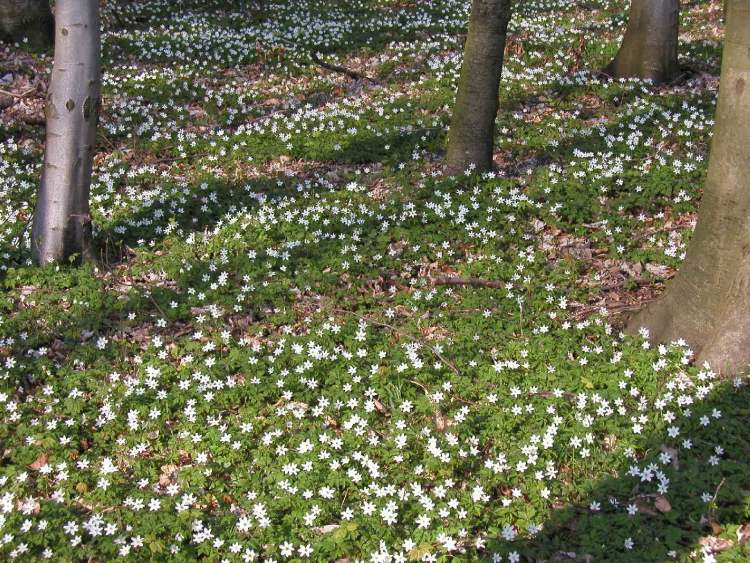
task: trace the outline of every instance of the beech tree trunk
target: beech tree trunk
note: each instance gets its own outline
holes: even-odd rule
[[[708,361],[715,372],[732,373],[746,369],[750,363],[750,3],[746,0],[729,0],[718,105],[707,179],[696,229],[689,246],[685,262],[661,298],[631,320],[627,329],[632,333],[642,326],[648,329],[653,340],[664,343],[683,337],[696,353],[699,362]]]
[[[633,77],[652,80],[656,85],[673,80],[678,73],[679,0],[632,0],[627,29],[620,49],[616,57],[604,71],[617,78]]]
[[[47,120],[45,158],[32,229],[32,251],[34,260],[40,264],[68,261],[74,255],[79,260],[90,257],[91,220],[89,214],[89,195],[96,130],[100,103],[100,56],[101,52],[99,6],[99,0],[57,0],[55,14],[56,29],[54,61],[47,100],[46,114]]]
[[[498,109],[498,92],[502,71],[507,28],[511,15],[511,0],[473,0],[472,8],[455,106],[450,130],[446,164],[451,173],[460,173],[474,165],[477,172],[491,169],[496,117]]]
[[[29,46],[40,49],[45,49],[50,46],[53,38],[53,20],[49,0],[0,0],[0,40],[8,42],[23,42],[24,39],[28,39]]]

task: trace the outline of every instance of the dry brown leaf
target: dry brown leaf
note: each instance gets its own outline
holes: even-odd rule
[[[671,277],[673,272],[672,268],[664,265],[648,263],[646,266],[646,271],[657,277],[662,278],[666,278]]]
[[[666,497],[662,496],[657,496],[654,502],[654,505],[657,511],[664,513],[670,512],[672,508],[670,503]]]
[[[658,514],[653,505],[649,497],[637,497],[634,501],[639,513],[645,514],[650,516],[654,516]]]
[[[669,455],[671,459],[671,464],[676,471],[680,469],[678,452],[676,449],[663,444],[660,448],[660,451]]]
[[[744,544],[746,542],[750,539],[750,523],[745,523],[738,528],[736,534],[737,532],[738,541],[740,544]]]
[[[377,399],[374,400],[374,405],[377,411],[381,414],[386,414],[387,410],[385,406]]]
[[[735,544],[732,540],[723,538],[719,538],[714,536],[706,536],[699,539],[699,544],[710,551],[711,553],[715,553],[723,551],[730,548]]]
[[[640,262],[630,263],[624,261],[621,266],[621,270],[626,273],[633,278],[639,278],[643,271],[643,267]]]
[[[704,515],[700,520],[700,524],[705,527],[710,529],[712,534],[716,536],[720,535],[722,531],[721,527],[714,517],[709,515],[708,517]]]
[[[614,448],[617,442],[617,436],[616,436],[612,434],[609,434],[605,436],[604,441],[604,449],[607,451],[612,451]]]
[[[438,411],[436,411],[434,415],[434,419],[436,430],[441,433],[444,432],[449,425],[447,418],[443,414]]]
[[[45,452],[42,452],[35,461],[28,466],[30,470],[39,471],[43,466],[47,465],[49,458],[49,454]]]
[[[172,464],[167,464],[160,467],[159,485],[162,487],[166,487],[176,481],[176,473],[177,467]]]
[[[40,503],[36,500],[34,498],[33,502],[32,509],[31,508],[33,514],[39,514],[40,510]],[[24,507],[25,501],[19,500],[16,503],[16,507],[18,511],[22,511]]]

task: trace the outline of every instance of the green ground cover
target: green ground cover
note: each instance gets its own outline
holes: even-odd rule
[[[104,13],[104,105],[91,195],[99,265],[37,269],[30,264],[29,221],[42,158],[43,127],[27,117],[40,108],[24,101],[5,111],[0,130],[0,558],[21,560],[396,561],[745,561],[750,477],[746,378],[719,380],[708,366],[694,365],[684,342],[656,348],[620,332],[623,316],[657,295],[681,262],[694,225],[711,138],[722,37],[721,1],[684,2],[681,38],[685,78],[661,89],[636,81],[610,81],[596,73],[617,50],[627,5],[622,0],[521,2],[511,23],[493,174],[442,177],[440,166],[458,73],[468,2],[403,0],[269,2],[264,18],[248,2],[109,2]],[[43,75],[50,59],[4,47],[17,82]],[[311,52],[373,79],[357,81],[315,66]],[[478,277],[499,287],[443,286],[445,276]]]

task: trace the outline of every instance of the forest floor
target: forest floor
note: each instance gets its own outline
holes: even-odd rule
[[[50,57],[0,45],[0,559],[70,561],[162,560],[253,561],[737,561],[750,559],[750,433],[750,393],[743,376],[721,381],[707,366],[695,366],[685,343],[655,347],[620,332],[624,316],[656,297],[679,266],[694,227],[712,129],[723,33],[721,0],[683,2],[680,81],[660,89],[637,81],[612,81],[597,73],[615,54],[626,19],[623,0],[538,0],[519,3],[510,27],[492,174],[443,177],[442,159],[470,2],[455,0],[372,0],[269,2],[265,16],[253,11],[251,3],[205,0],[109,2],[104,10],[104,100],[91,194],[99,264],[38,269],[30,264],[29,229],[43,153],[43,103]],[[359,78],[324,69],[319,61],[353,69]]]

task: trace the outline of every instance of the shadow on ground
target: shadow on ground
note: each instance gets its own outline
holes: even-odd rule
[[[735,387],[731,382],[723,382],[708,400],[674,410],[677,417],[672,424],[681,430],[676,438],[669,437],[666,429],[650,436],[645,455],[634,460],[626,460],[617,471],[600,479],[594,488],[557,510],[543,525],[543,530],[532,540],[502,544],[504,550],[516,550],[530,561],[555,561],[568,560],[610,562],[668,561],[674,559],[703,560],[703,545],[716,552],[726,550],[726,560],[743,561],[750,559],[750,547],[738,540],[737,528],[750,519],[750,435],[747,430],[750,417],[750,386]],[[658,494],[659,471],[669,479],[668,491],[662,496]],[[629,516],[626,507],[631,504],[639,508],[637,515]],[[672,459],[666,463],[659,458],[666,451]],[[591,503],[599,503],[601,510],[591,511]],[[691,440],[690,450],[684,447],[683,440]],[[625,548],[628,538],[634,543],[632,549]],[[712,499],[708,503],[701,498],[704,493]],[[639,476],[633,476],[635,466]]]

